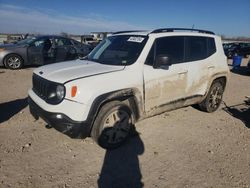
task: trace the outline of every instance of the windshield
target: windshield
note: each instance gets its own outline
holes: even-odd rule
[[[17,44],[30,44],[37,38],[33,37],[32,38],[28,38],[17,42]]]
[[[111,36],[106,38],[99,44],[97,46],[87,57],[87,59],[93,61],[98,62],[102,64],[115,65],[130,65],[134,63],[136,61],[140,54],[146,42],[148,37],[146,36],[139,36],[123,35],[120,35],[116,36]]]

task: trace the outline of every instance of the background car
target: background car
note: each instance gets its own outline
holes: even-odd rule
[[[90,35],[90,36],[83,37],[82,40],[83,43],[89,45],[91,49],[91,50],[95,48],[101,41],[102,40],[98,40],[94,39],[94,37]]]
[[[250,55],[250,43],[226,43],[228,44],[224,44],[223,46],[225,54],[228,58],[231,58],[235,55],[239,55],[245,57],[247,57],[247,55]]]
[[[12,44],[0,45],[0,66],[4,66],[11,69],[17,69],[21,68],[26,65],[41,65],[53,63],[63,61],[72,60],[77,58],[86,56],[90,52],[91,48],[90,45],[83,44],[72,39],[64,37],[52,35],[46,36],[37,36],[25,39]]]
[[[241,55],[245,57],[248,57],[246,56],[250,55],[250,43],[239,43],[240,48],[239,53],[239,55]]]

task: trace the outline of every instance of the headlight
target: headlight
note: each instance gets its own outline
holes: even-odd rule
[[[62,85],[55,85],[51,87],[50,88],[48,94],[47,102],[51,104],[58,104],[64,99],[65,95],[65,87]]]
[[[65,94],[65,90],[64,86],[60,85],[59,84],[56,88],[56,95],[59,100],[62,100],[64,98]]]

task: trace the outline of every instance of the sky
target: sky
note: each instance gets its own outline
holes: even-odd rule
[[[250,0],[158,0],[149,1],[143,0],[128,0],[124,1],[114,0],[72,0],[68,1],[58,0],[0,0],[0,33],[29,33],[52,34],[58,34],[64,32],[74,34],[87,34],[91,32],[102,32],[106,31],[111,32],[125,30],[151,30],[159,28],[178,27],[203,29],[212,31],[217,34],[232,37],[241,36],[250,37]]]

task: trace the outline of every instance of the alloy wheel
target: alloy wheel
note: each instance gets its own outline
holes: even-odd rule
[[[222,98],[223,93],[222,89],[218,86],[216,86],[216,88],[215,86],[211,92],[209,99],[209,107],[213,109],[219,108],[217,107],[220,105]]]
[[[103,131],[102,135],[108,144],[116,144],[123,141],[125,139],[126,139],[129,134],[130,127],[131,123],[131,118],[129,114],[127,112],[120,109],[121,110],[116,110],[110,113],[106,119],[104,121]]]
[[[20,58],[16,56],[12,56],[7,59],[7,63],[8,67],[10,67],[12,69],[16,69],[20,68],[22,62]]]

